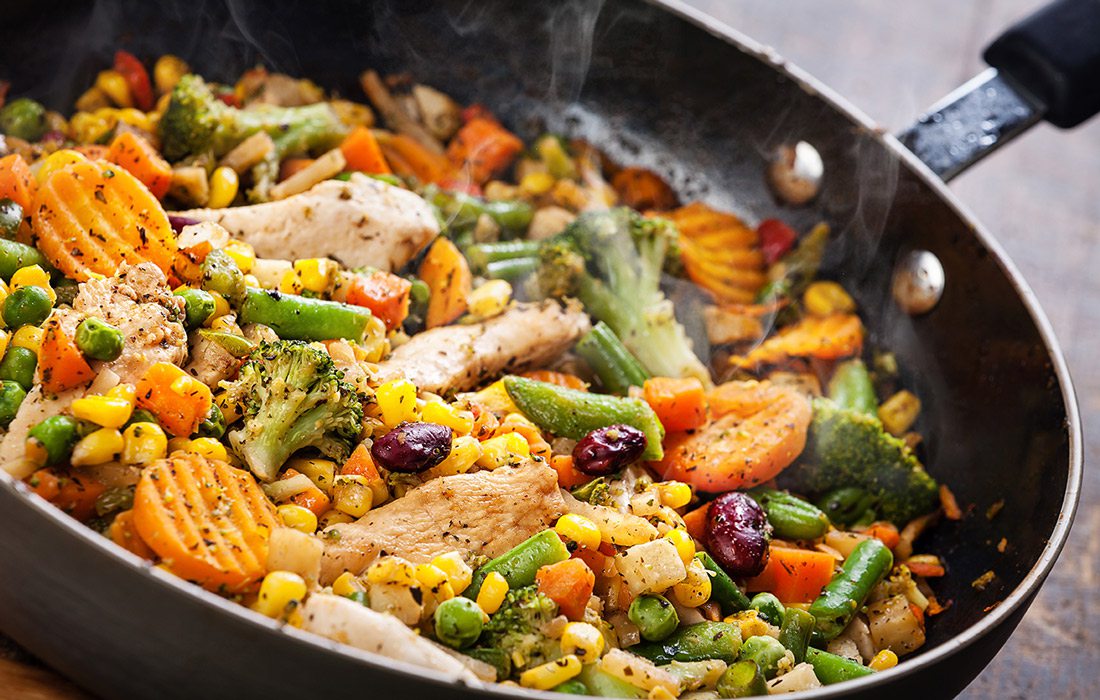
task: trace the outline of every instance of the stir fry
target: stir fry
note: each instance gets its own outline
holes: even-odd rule
[[[731,698],[803,690],[884,671],[924,645],[926,620],[944,610],[928,582],[947,573],[937,556],[917,553],[916,540],[941,517],[960,518],[954,499],[920,464],[919,399],[901,386],[895,356],[867,342],[856,301],[840,283],[818,276],[831,233],[825,223],[800,233],[774,217],[753,225],[702,202],[686,202],[653,170],[616,163],[594,144],[549,133],[524,141],[482,104],[464,105],[407,75],[362,74],[363,102],[337,97],[309,81],[255,68],[230,85],[206,81],[175,56],[161,56],[151,68],[122,50],[66,118],[27,98],[0,100],[0,425],[0,465],[30,490],[144,561],[286,624],[472,683],[498,682],[574,694],[642,698]]]

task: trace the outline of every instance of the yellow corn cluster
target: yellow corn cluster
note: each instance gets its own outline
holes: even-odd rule
[[[591,662],[597,660],[604,649],[604,638],[599,629],[589,623],[581,622],[570,622],[564,628],[560,642],[563,655],[575,655],[584,662]]]
[[[694,608],[701,606],[709,600],[712,592],[712,585],[710,576],[701,562],[693,559],[687,567],[687,576],[683,581],[673,586],[673,598],[681,605],[685,607]]]
[[[303,578],[297,574],[287,571],[272,571],[265,576],[261,584],[259,595],[254,605],[253,609],[269,617],[277,619],[287,619],[300,605],[307,593],[307,586]]]
[[[526,439],[518,433],[513,432],[503,434],[481,442],[482,456],[475,462],[484,468],[492,470],[500,467],[517,463],[530,457],[530,446]]]
[[[592,550],[598,549],[602,539],[601,532],[596,524],[590,519],[580,515],[570,513],[561,516],[555,525],[555,530],[562,538],[573,542],[582,547]]]
[[[329,258],[311,258],[307,259],[300,259],[294,262],[293,269],[297,275],[303,288],[319,294],[328,291],[333,285],[340,270],[339,264]]]
[[[471,320],[480,321],[491,318],[503,313],[511,299],[513,291],[511,285],[505,280],[496,279],[488,281],[471,291],[467,299],[467,310]]]
[[[318,518],[314,513],[305,507],[294,504],[284,504],[277,507],[277,512],[285,526],[307,534],[311,534],[315,533],[318,527]]]
[[[385,427],[391,429],[403,421],[417,421],[416,387],[409,380],[401,378],[389,381],[376,388],[375,395],[378,409]]]
[[[509,585],[506,579],[498,572],[489,573],[484,579],[475,601],[484,613],[491,615],[498,611],[509,590]]]
[[[354,518],[359,518],[369,512],[373,505],[374,494],[365,477],[360,475],[339,475],[334,477],[332,490],[333,506],[338,510]]]
[[[123,433],[124,445],[121,455],[121,461],[126,464],[139,465],[149,464],[164,457],[167,453],[167,436],[163,430],[158,424],[149,422],[136,422],[127,427]]]

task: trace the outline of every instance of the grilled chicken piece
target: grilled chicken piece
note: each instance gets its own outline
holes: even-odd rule
[[[259,257],[286,259],[330,257],[350,268],[368,266],[388,271],[396,270],[407,262],[439,232],[439,225],[430,206],[416,194],[354,172],[349,181],[325,180],[307,191],[278,201],[248,206],[219,209],[200,209],[177,212],[179,216],[219,223],[235,237],[252,245]]]
[[[324,531],[325,552],[322,560],[321,583],[326,586],[345,571],[360,573],[377,557],[383,554],[400,556],[415,563],[429,562],[436,555],[454,550],[495,557],[550,526],[566,509],[558,488],[556,473],[543,463],[532,461],[518,467],[436,478],[406,493],[403,497],[372,511],[356,522],[335,525]]]
[[[380,364],[375,378],[381,381],[404,377],[414,383],[420,390],[443,394],[449,391],[472,389],[505,372],[513,372],[547,363],[572,346],[575,341],[589,329],[589,318],[576,306],[562,307],[557,301],[546,301],[535,304],[520,304],[501,315],[482,323],[440,327],[416,335],[408,342],[395,349],[390,358]]]
[[[183,368],[192,376],[212,388],[216,388],[219,382],[234,376],[241,362],[215,341],[196,332],[192,332],[189,345],[190,349],[188,364]]]
[[[43,394],[40,385],[35,385],[25,397],[0,444],[0,467],[17,479],[21,479],[30,475],[37,467],[24,463],[25,443],[29,430],[42,420],[61,413],[73,400],[84,394],[84,389],[80,388],[54,395]]]

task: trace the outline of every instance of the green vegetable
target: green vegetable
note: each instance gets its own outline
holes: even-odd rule
[[[121,330],[95,317],[88,317],[81,322],[76,329],[75,342],[79,350],[87,357],[108,362],[117,359],[122,353],[125,341]]]
[[[554,530],[546,530],[535,535],[477,569],[474,573],[470,584],[462,594],[468,598],[475,599],[486,576],[494,571],[502,575],[513,589],[531,585],[535,582],[536,573],[542,566],[559,562],[569,558],[569,552],[564,543]]]
[[[17,382],[9,380],[0,381],[0,427],[5,429],[9,426],[26,396],[26,390]]]
[[[137,423],[147,422],[160,425],[158,419],[149,410],[142,408],[135,408],[132,413],[130,418],[127,422],[124,427]]]
[[[630,651],[661,665],[676,661],[686,662],[718,659],[731,663],[736,659],[741,645],[740,629],[738,625],[729,623],[707,621],[681,628],[661,642],[647,642],[630,647]]]
[[[808,234],[799,240],[797,245],[773,266],[780,277],[760,290],[757,295],[757,300],[764,303],[774,301],[778,298],[786,297],[796,301],[800,299],[804,291],[816,277],[820,267],[830,232],[826,225],[818,225]]]
[[[820,596],[811,604],[809,611],[816,619],[816,635],[825,641],[830,641],[840,634],[863,605],[872,588],[889,572],[893,565],[893,557],[889,548],[878,539],[870,538],[860,542],[845,560],[840,570],[824,588]]]
[[[540,242],[524,239],[518,239],[474,244],[465,249],[464,253],[471,267],[475,272],[484,273],[490,263],[519,259],[532,259],[537,258]]]
[[[610,492],[610,486],[604,477],[596,477],[590,481],[572,490],[571,495],[578,499],[594,505],[600,505],[607,506],[612,504]]]
[[[817,503],[832,523],[847,527],[860,523],[870,523],[878,519],[874,510],[874,498],[863,489],[856,487],[843,487],[826,493]]]
[[[226,332],[207,329],[199,329],[197,334],[201,337],[215,343],[235,358],[241,358],[249,356],[256,349],[256,344],[249,340],[241,336]]]
[[[202,279],[201,284],[202,290],[219,294],[231,304],[235,306],[239,305],[244,298],[246,290],[244,276],[234,259],[222,250],[214,250],[207,255],[201,267]]]
[[[216,305],[214,297],[208,292],[201,289],[186,287],[182,287],[174,291],[174,294],[181,297],[185,304],[185,325],[189,331],[203,326],[215,313]]]
[[[17,328],[24,325],[39,325],[48,317],[52,309],[52,301],[47,291],[41,287],[32,285],[18,288],[9,295],[4,302],[2,315],[6,325],[11,328]]]
[[[588,689],[583,682],[574,678],[559,685],[551,689],[552,692],[577,695],[588,695]]]
[[[626,207],[611,210],[583,213],[561,233],[542,242],[539,254],[539,268],[530,290],[534,296],[559,298],[569,296],[578,298],[589,314],[607,324],[648,371],[655,376],[681,377],[694,376],[710,386],[709,372],[693,351],[684,329],[675,318],[672,302],[666,298],[660,287],[664,266],[678,261],[678,235],[674,225],[662,219],[648,219]]]
[[[828,397],[842,408],[874,416],[877,412],[878,402],[873,383],[865,365],[860,359],[854,359],[838,364],[828,386]]]
[[[217,404],[212,404],[209,412],[207,416],[199,425],[195,435],[198,437],[207,437],[220,438],[224,435],[227,428],[224,415]]]
[[[601,670],[598,664],[585,664],[577,679],[584,683],[591,695],[599,697],[638,699],[647,697],[647,693],[639,688]]]
[[[45,107],[35,101],[26,97],[13,100],[0,109],[0,133],[32,142],[38,141],[48,130],[48,126]]]
[[[777,627],[782,624],[785,608],[776,596],[767,592],[757,593],[750,601],[750,609],[756,610],[760,618],[764,619],[768,623]]]
[[[344,595],[344,597],[352,601],[360,604],[369,608],[369,597],[366,591],[353,591]]]
[[[873,674],[873,670],[853,660],[810,647],[807,651],[806,659],[814,668],[815,674],[820,682],[826,685],[838,683]]]
[[[37,364],[37,354],[28,348],[11,346],[7,351],[0,363],[0,380],[7,380],[15,382],[28,391],[33,387],[35,371]]]
[[[532,149],[538,154],[539,158],[547,167],[548,172],[556,179],[575,179],[577,175],[575,164],[565,145],[560,137],[552,134],[546,134],[538,138]]]
[[[748,495],[758,502],[764,509],[775,534],[779,538],[791,540],[810,540],[820,538],[827,532],[830,525],[829,519],[824,512],[812,504],[783,491],[762,487],[758,487],[749,491]]]
[[[471,645],[480,637],[483,627],[482,617],[483,613],[480,607],[472,599],[461,597],[456,597],[444,601],[439,604],[434,613],[434,627],[437,639],[451,648],[459,649]]]
[[[242,406],[243,426],[229,433],[229,443],[237,454],[262,481],[271,481],[285,462],[295,451],[311,446],[340,463],[347,458],[358,441],[363,417],[362,398],[355,388],[344,381],[328,353],[298,341],[278,341],[261,345],[241,367],[236,380],[225,385],[228,399]]]
[[[740,649],[739,659],[751,661],[756,663],[765,679],[769,680],[775,676],[778,670],[779,662],[786,657],[787,651],[781,643],[771,636],[762,635],[751,637],[743,642]]]
[[[271,327],[282,339],[313,341],[342,338],[357,342],[362,341],[372,316],[369,310],[362,307],[330,301],[249,288],[239,311],[239,323],[258,323]]]
[[[514,237],[525,232],[533,217],[534,210],[530,204],[521,200],[497,200],[491,201],[460,192],[445,191],[431,185],[423,189],[422,196],[437,208],[452,237],[470,233],[474,228],[480,216],[487,215],[504,231],[507,237]]]
[[[658,461],[663,455],[662,443],[664,430],[656,415],[647,403],[639,399],[609,396],[565,388],[549,383],[510,375],[503,378],[505,389],[520,411],[541,428],[555,435],[579,440],[593,430],[615,424],[625,424],[637,428],[646,434],[647,443],[641,459]]]
[[[665,597],[658,595],[641,595],[633,600],[628,610],[628,619],[637,626],[641,637],[647,641],[654,642],[663,640],[673,633],[679,625],[679,619],[675,608]]]
[[[477,647],[502,650],[511,662],[511,673],[516,674],[528,668],[559,657],[561,653],[559,641],[546,634],[558,612],[558,606],[547,596],[538,592],[535,585],[509,589],[502,605],[485,626]]]
[[[45,449],[47,456],[46,466],[61,464],[68,459],[75,444],[79,438],[78,425],[76,419],[65,415],[57,415],[45,419],[32,427],[28,433],[28,438],[34,439]]]
[[[728,667],[719,680],[716,687],[719,696],[723,698],[742,698],[768,695],[766,681],[756,661],[746,659],[737,662]]]
[[[533,258],[518,258],[514,259],[489,262],[486,267],[485,276],[494,279],[503,279],[511,282],[522,279],[536,270],[538,265],[537,260]]]
[[[873,497],[879,517],[901,525],[916,517],[934,510],[938,504],[938,486],[903,442],[886,432],[877,418],[841,408],[828,399],[815,399],[810,439],[802,459],[784,472],[782,481],[794,490],[805,493],[821,493],[843,487],[861,487]]]
[[[626,394],[631,386],[641,386],[651,376],[619,339],[607,324],[600,321],[576,343],[575,351],[593,368],[605,389],[617,394]]]
[[[779,637],[779,642],[794,655],[796,664],[805,661],[807,649],[816,624],[816,618],[808,612],[791,606],[785,610]]]
[[[134,499],[135,487],[131,486],[112,487],[107,489],[96,498],[94,505],[96,515],[100,517],[132,508]]]
[[[31,246],[4,238],[0,238],[0,278],[8,283],[16,271],[24,267],[38,265],[48,272],[53,272],[54,268],[40,251]]]
[[[714,560],[707,552],[698,552],[695,556],[709,572],[712,587],[711,600],[718,602],[724,615],[728,615],[748,609],[750,605],[750,601],[732,579]]]
[[[497,680],[502,681],[508,679],[511,674],[512,665],[507,653],[501,649],[497,648],[483,647],[475,647],[462,650],[462,653],[466,655],[484,662],[494,667],[497,672]]]
[[[23,220],[24,213],[22,207],[11,199],[4,198],[0,200],[0,237],[12,239],[16,234]]]

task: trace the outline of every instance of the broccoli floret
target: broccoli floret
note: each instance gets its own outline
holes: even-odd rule
[[[285,108],[270,106],[259,106],[247,109],[234,108],[219,100],[201,77],[186,74],[174,89],[167,108],[159,123],[163,154],[172,161],[207,152],[220,156],[248,137],[260,131],[265,131],[278,140],[292,133],[296,135],[294,145],[300,150],[324,149],[334,146],[344,134],[345,127],[327,103]]]
[[[674,377],[695,376],[709,384],[709,373],[692,349],[684,330],[675,317],[672,303],[659,287],[667,261],[676,259],[678,235],[674,225],[666,220],[645,217],[626,207],[582,214],[560,234],[546,240],[540,248],[538,266],[533,285],[542,296],[557,298],[571,296],[578,298],[590,314],[610,326],[633,354],[653,375]]]
[[[279,469],[294,452],[307,447],[314,447],[330,458],[341,461],[349,456],[360,434],[363,415],[362,398],[350,384],[346,383],[327,353],[301,341],[281,341],[260,345],[242,367],[236,380],[222,383],[230,400],[242,406],[244,425],[228,434],[232,447],[258,478],[266,482],[274,479]]]
[[[829,399],[814,400],[814,413],[810,431],[810,441],[805,453],[806,458],[784,472],[783,483],[796,490],[809,493],[820,493],[842,487],[860,487],[870,494],[879,517],[901,525],[912,519],[935,509],[938,496],[938,486],[903,441],[887,433],[877,417],[841,408]]]
[[[513,674],[517,674],[527,668],[535,666],[560,656],[560,645],[558,641],[549,637],[546,632],[550,623],[558,613],[558,606],[547,596],[537,591],[534,585],[510,590],[501,606],[485,626],[476,647],[498,649],[505,652],[510,660]]]
[[[610,491],[610,486],[607,482],[604,477],[598,477],[589,482],[572,490],[571,495],[579,500],[587,502],[593,505],[597,505],[606,506],[613,505],[613,501]]]

